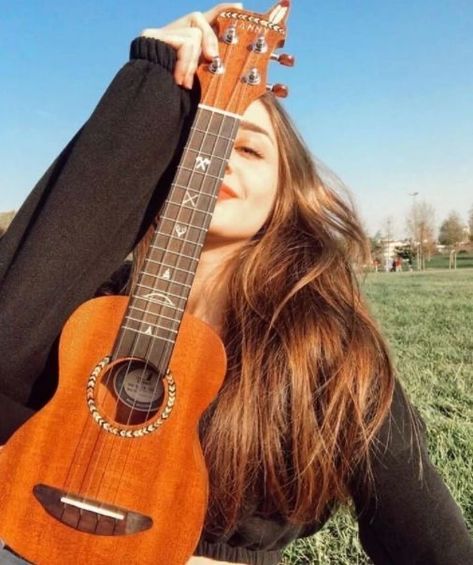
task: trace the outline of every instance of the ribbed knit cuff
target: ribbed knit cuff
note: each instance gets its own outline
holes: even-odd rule
[[[282,557],[282,551],[278,550],[272,550],[268,551],[262,550],[252,550],[242,547],[233,547],[227,544],[221,543],[210,543],[201,539],[193,555],[207,557],[211,559],[235,563],[253,565],[277,565],[280,561]]]
[[[138,37],[131,42],[130,49],[130,59],[133,60],[140,59],[159,64],[166,69],[172,72],[176,62],[176,54],[174,49],[160,40],[146,37]]]

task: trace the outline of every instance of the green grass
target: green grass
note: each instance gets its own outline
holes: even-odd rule
[[[448,254],[436,255],[432,256],[431,260],[426,262],[426,269],[449,269],[449,254]],[[457,253],[457,269],[473,268],[473,255],[466,253]]]
[[[428,445],[430,456],[462,510],[471,530],[473,530],[473,295],[473,268],[460,271],[451,271],[388,273],[371,273],[362,281],[362,287],[373,312],[390,344],[399,377],[412,401],[419,410],[428,428]],[[340,511],[316,536],[295,542],[285,551],[283,565],[360,565],[370,563],[358,543],[356,522],[348,510]]]

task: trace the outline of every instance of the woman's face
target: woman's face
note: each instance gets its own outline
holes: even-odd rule
[[[273,205],[278,185],[278,171],[279,159],[275,133],[268,113],[261,101],[255,101],[248,108],[244,114],[219,194],[207,237],[211,242],[243,242],[255,235],[265,222]]]

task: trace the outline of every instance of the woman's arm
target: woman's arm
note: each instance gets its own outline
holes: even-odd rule
[[[66,319],[79,304],[92,296],[95,290],[119,265],[148,225],[165,198],[167,187],[164,182],[156,189],[159,180],[168,177],[186,125],[192,117],[197,102],[187,90],[178,86],[173,77],[175,50],[154,39],[140,38],[132,44],[131,61],[118,73],[90,118],[40,180],[18,213],[9,229],[0,240],[0,443],[4,442],[12,432],[30,413],[25,408],[35,379],[43,367],[50,348]]]
[[[51,347],[65,321],[78,305],[92,296],[97,288],[119,265],[145,231],[163,203],[198,102],[199,89],[189,90],[201,51],[208,58],[212,57],[216,39],[209,24],[222,9],[233,4],[221,4],[203,14],[193,13],[159,29],[147,30],[152,37],[139,37],[131,45],[131,61],[118,73],[90,118],[59,156],[35,187],[0,241],[0,444],[32,413],[26,409],[35,380],[44,366]]]
[[[454,501],[448,489],[429,459],[425,443],[425,428],[397,382],[390,417],[381,430],[379,436],[379,445],[373,458],[374,490],[368,491],[360,486],[354,490],[354,500],[358,515],[360,540],[366,552],[377,565],[391,564],[460,565],[473,563],[473,543],[460,510]]]

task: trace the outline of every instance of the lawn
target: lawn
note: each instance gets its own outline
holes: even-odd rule
[[[471,531],[473,530],[473,287],[473,268],[451,271],[388,273],[370,273],[362,280],[362,289],[390,344],[399,377],[413,402],[419,410],[428,428],[428,443],[430,455],[463,511]],[[370,563],[360,548],[357,538],[357,526],[349,511],[340,511],[315,537],[293,543],[287,550],[283,561],[284,565],[360,565]]]
[[[426,269],[449,269],[449,254],[436,255],[432,256],[431,260],[426,262]],[[466,253],[457,253],[457,269],[473,268],[473,255]]]

